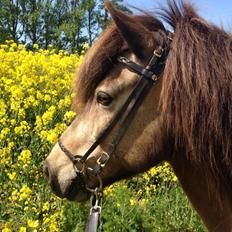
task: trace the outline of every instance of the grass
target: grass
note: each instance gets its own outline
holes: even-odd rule
[[[192,207],[178,182],[168,187],[166,183],[161,184],[152,194],[151,192],[140,198],[141,190],[137,190],[126,187],[130,181],[124,181],[114,185],[112,193],[104,196],[103,201],[102,210],[100,231],[109,232],[113,231],[124,232],[164,232],[177,231],[175,232],[194,231],[200,232],[207,231],[198,215]],[[85,225],[87,219],[90,206],[88,203],[86,205],[67,202],[65,204],[65,217],[62,231],[71,231],[75,232],[80,231],[84,231]]]

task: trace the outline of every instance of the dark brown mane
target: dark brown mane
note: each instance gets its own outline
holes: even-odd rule
[[[187,159],[207,167],[211,175],[220,183],[230,189],[232,188],[232,132],[231,128],[232,122],[232,40],[231,36],[222,30],[215,26],[210,24],[198,16],[194,8],[189,4],[178,4],[172,1],[168,3],[168,8],[164,9],[160,16],[173,27],[175,34],[171,49],[164,72],[161,99],[162,113],[165,124],[169,132],[173,132],[176,146],[183,148]]]

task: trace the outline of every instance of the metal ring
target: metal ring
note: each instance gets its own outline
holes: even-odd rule
[[[80,170],[77,168],[75,164],[77,163],[73,163],[74,170],[79,173],[82,174],[84,174],[86,169],[86,167],[85,163],[82,163],[78,161],[78,162],[82,164],[82,169]]]
[[[102,191],[103,183],[101,178],[100,175],[97,175],[97,176],[99,183],[99,187],[94,188],[90,188],[86,183],[85,187],[88,191],[95,194],[96,196],[97,193],[101,193]]]

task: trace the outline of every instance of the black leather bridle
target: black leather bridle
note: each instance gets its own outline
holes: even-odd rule
[[[153,54],[148,64],[144,67],[122,56],[118,57],[117,61],[126,67],[131,71],[140,75],[140,77],[134,88],[125,102],[106,128],[102,132],[98,137],[94,143],[88,149],[83,156],[74,154],[68,149],[63,144],[59,138],[58,143],[60,148],[69,159],[73,163],[79,178],[82,179],[82,174],[83,176],[87,172],[97,177],[99,181],[99,186],[94,189],[88,188],[90,187],[85,184],[86,189],[93,193],[95,197],[95,200],[91,209],[89,223],[85,231],[97,231],[97,224],[98,218],[100,214],[101,208],[99,205],[99,201],[101,200],[102,192],[102,180],[100,174],[100,172],[114,152],[116,148],[132,121],[140,105],[141,105],[152,86],[156,84],[159,79],[164,68],[166,59],[170,49],[170,44],[172,40],[172,33],[169,32],[167,37],[168,39],[164,47],[161,46],[154,50]],[[122,121],[120,124],[119,128],[113,136],[111,143],[107,150],[108,151],[103,152],[97,160],[94,167],[90,167],[86,162],[89,157],[96,147],[100,145],[106,138],[115,126],[121,119]],[[83,186],[84,182],[84,180],[82,184]]]

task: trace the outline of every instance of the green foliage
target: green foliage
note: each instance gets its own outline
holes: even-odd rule
[[[81,52],[84,43],[88,43],[90,47],[95,39],[110,20],[107,12],[104,7],[103,0],[71,0],[73,1],[57,0],[0,0],[0,43],[3,43],[7,40],[12,40],[26,44],[28,48],[32,49],[34,44],[38,44],[42,48],[48,48],[49,44],[53,44],[58,50],[62,49]],[[111,3],[125,11],[129,11],[127,7],[124,5],[122,0],[115,0]]]
[[[5,40],[10,38],[14,40],[14,41],[18,41],[22,35],[22,28],[19,27],[19,22],[20,10],[19,1],[17,0],[13,1],[9,0],[0,0],[0,43],[4,42]]]

